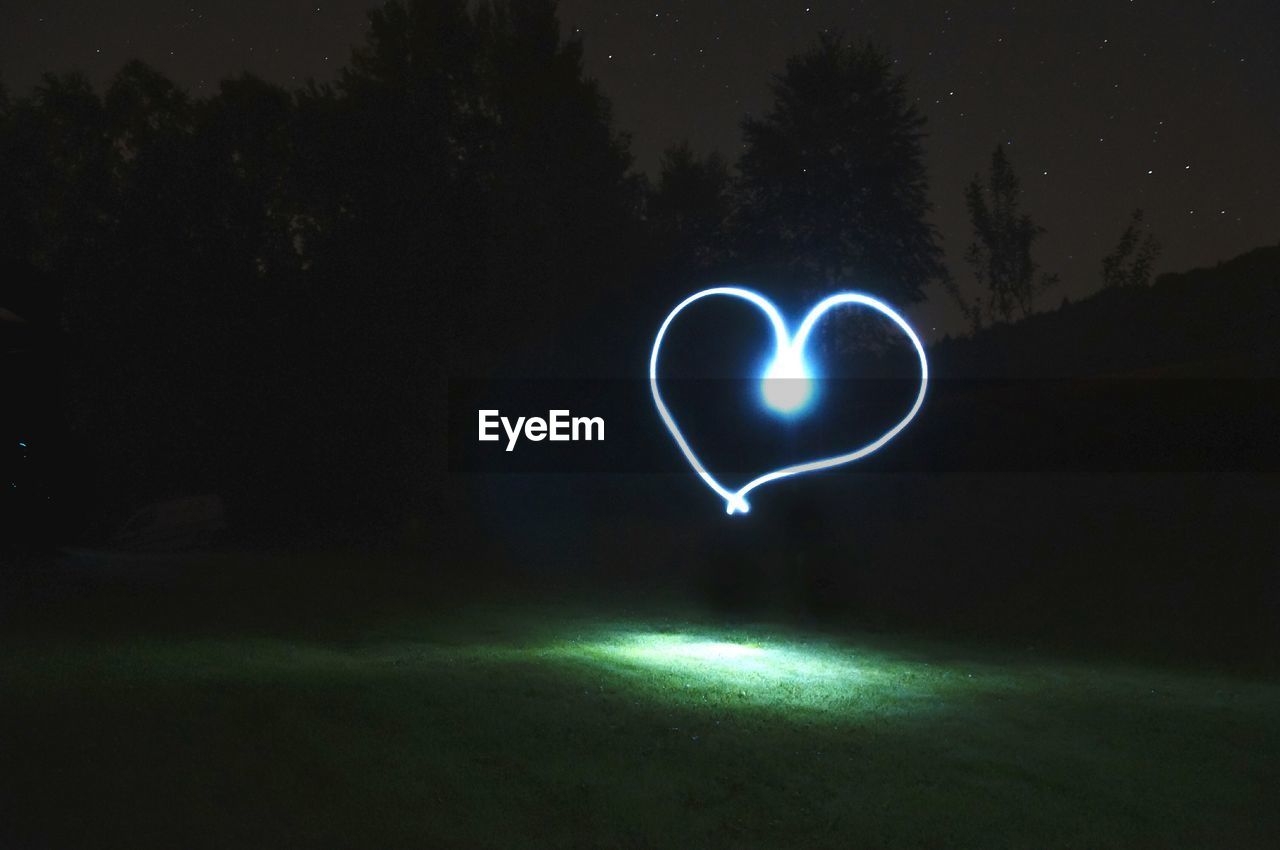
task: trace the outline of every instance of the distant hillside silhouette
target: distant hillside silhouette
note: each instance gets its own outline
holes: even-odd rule
[[[993,326],[969,338],[943,340],[934,346],[930,359],[939,377],[1041,378],[1046,377],[1280,377],[1280,345],[1276,338],[1280,309],[1280,245],[1257,248],[1214,267],[1161,275],[1151,287],[1109,288],[1078,302],[1065,302],[1059,308],[1015,323]]]

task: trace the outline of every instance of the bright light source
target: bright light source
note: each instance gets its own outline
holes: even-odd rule
[[[793,337],[788,330],[778,310],[767,298],[749,289],[727,286],[707,289],[687,297],[668,314],[654,339],[649,370],[651,395],[662,419],[688,461],[707,486],[725,500],[727,514],[747,513],[750,508],[745,496],[756,487],[777,479],[834,467],[854,461],[873,453],[893,439],[917,414],[923,403],[928,381],[928,363],[922,343],[905,319],[878,299],[857,292],[842,292],[829,296],[814,306],[804,318]],[[728,490],[703,465],[689,445],[663,401],[658,385],[657,368],[662,342],[671,323],[683,309],[696,301],[708,296],[730,296],[748,301],[765,314],[774,332],[775,350],[762,378],[762,392],[765,403],[775,411],[790,415],[803,409],[812,398],[812,376],[805,362],[804,350],[814,325],[829,309],[846,304],[871,308],[891,320],[911,342],[919,358],[920,384],[914,403],[905,417],[874,441],[847,453],[785,467],[760,475],[735,491]]]
[[[765,403],[774,411],[784,414],[792,414],[800,411],[810,402],[813,393],[812,380],[801,355],[792,350],[775,358],[767,370],[762,381],[762,392]]]

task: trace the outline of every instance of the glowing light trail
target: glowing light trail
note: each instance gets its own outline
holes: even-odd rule
[[[866,457],[888,443],[912,421],[923,404],[928,381],[928,364],[923,345],[914,331],[901,315],[876,298],[857,292],[841,292],[827,297],[814,306],[804,318],[793,337],[774,304],[759,293],[742,287],[725,286],[706,289],[689,296],[669,313],[655,337],[649,368],[650,390],[659,414],[689,463],[708,486],[725,500],[727,514],[747,513],[750,508],[745,496],[759,486],[782,478],[839,466]],[[869,307],[891,320],[909,339],[918,355],[920,366],[920,387],[914,402],[906,416],[877,439],[851,452],[780,468],[757,477],[734,492],[726,488],[706,469],[688,444],[661,396],[657,374],[660,349],[667,330],[677,315],[692,303],[710,296],[736,297],[750,302],[766,315],[774,332],[776,346],[774,355],[762,378],[762,394],[766,404],[780,413],[791,414],[804,408],[812,396],[812,376],[804,357],[805,346],[816,322],[832,308],[848,304]]]

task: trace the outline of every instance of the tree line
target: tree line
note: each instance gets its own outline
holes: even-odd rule
[[[664,304],[698,283],[723,279],[785,281],[799,294],[851,280],[901,306],[919,302],[934,284],[959,296],[932,225],[924,146],[926,122],[889,58],[875,46],[824,33],[774,77],[772,108],[743,122],[744,147],[737,163],[673,144],[652,181],[634,170],[627,137],[614,126],[609,101],[583,69],[582,42],[563,38],[554,0],[404,0],[371,10],[366,38],[334,80],[289,90],[249,75],[223,80],[214,95],[195,98],[153,67],[130,61],[99,94],[80,74],[50,74],[24,96],[0,90],[0,305],[57,332],[68,438],[90,456],[99,485],[132,494],[193,486],[272,493],[318,522],[336,510],[374,515],[427,498],[420,488],[440,460],[431,449],[446,377],[505,368],[539,340],[566,339],[579,318],[606,307]],[[1019,208],[1020,188],[1002,149],[997,148],[985,187],[976,177],[966,196],[976,229],[969,258],[986,295],[964,303],[975,325],[1029,313],[1034,292],[1050,281],[1030,258],[1041,229]],[[1130,286],[1148,280],[1156,250],[1136,216],[1106,267],[1106,281]]]

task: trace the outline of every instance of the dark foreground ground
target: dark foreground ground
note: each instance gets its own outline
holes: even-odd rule
[[[1078,658],[1065,654],[727,620],[678,603],[531,599],[514,588],[451,590],[354,555],[344,558],[144,558],[122,564],[72,558],[47,576],[10,584],[0,632],[0,846],[7,848],[176,847],[1264,847],[1280,836],[1280,684],[1272,677]]]

